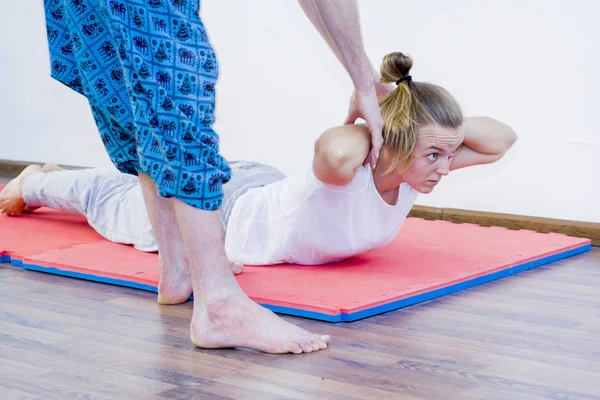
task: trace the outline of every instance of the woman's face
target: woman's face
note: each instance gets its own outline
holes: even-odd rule
[[[413,154],[414,158],[410,167],[405,171],[401,175],[402,180],[407,183],[414,189],[421,193],[426,194],[432,192],[435,187],[444,176],[448,175],[452,160],[456,151],[463,141],[464,137],[464,129],[461,125],[457,128],[446,128],[435,125],[425,125],[419,129],[419,133]]]

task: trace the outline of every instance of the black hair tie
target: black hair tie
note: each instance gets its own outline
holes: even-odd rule
[[[408,76],[405,76],[396,81],[396,85],[398,85],[404,81],[408,81],[408,82],[412,81],[412,76],[410,75],[406,75]]]

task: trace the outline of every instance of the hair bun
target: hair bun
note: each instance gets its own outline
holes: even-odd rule
[[[412,58],[400,52],[394,52],[385,56],[382,63],[380,72],[381,74],[381,79],[382,83],[390,83],[395,82],[409,74],[413,64]]]

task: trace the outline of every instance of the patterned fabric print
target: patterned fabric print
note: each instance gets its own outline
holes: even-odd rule
[[[230,179],[231,172],[226,160],[218,154],[218,136],[213,130],[215,99],[215,84],[219,73],[215,55],[199,16],[199,0],[44,0],[52,77],[87,97],[104,145],[112,161],[123,172],[136,175],[138,171],[150,175],[159,188],[159,195],[167,197],[175,197],[188,204],[202,209],[215,210],[222,206],[222,184]]]

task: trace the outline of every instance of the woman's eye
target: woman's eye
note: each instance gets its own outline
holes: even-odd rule
[[[437,159],[439,155],[438,153],[432,153],[427,156],[427,158],[432,161],[438,160]]]

